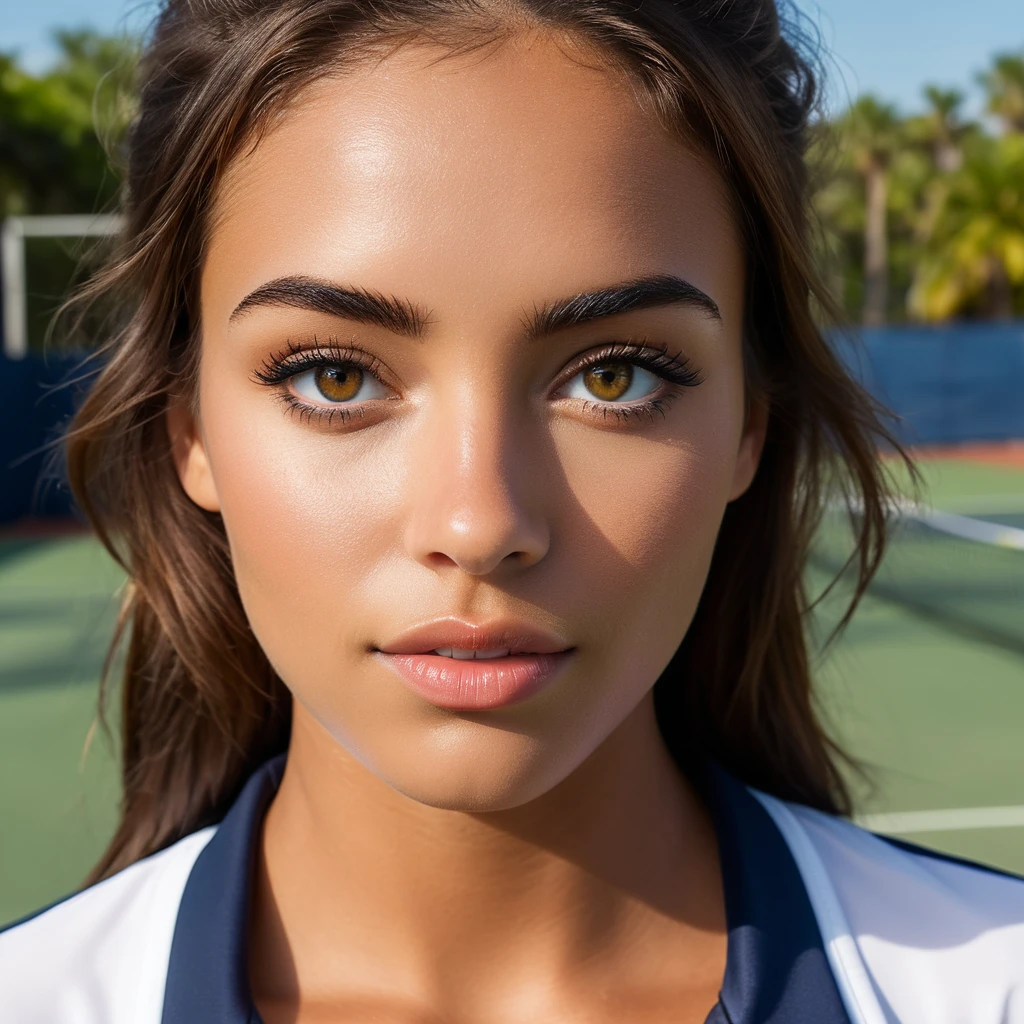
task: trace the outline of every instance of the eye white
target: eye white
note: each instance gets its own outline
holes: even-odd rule
[[[312,404],[336,406],[387,397],[389,392],[372,374],[365,370],[361,370],[362,378],[358,391],[351,398],[341,401],[330,398],[323,394],[316,381],[317,368],[314,368],[295,375],[290,382],[292,390],[299,396]]]
[[[663,382],[661,378],[646,369],[633,364],[632,369],[633,376],[628,388],[621,396],[613,400],[599,398],[588,389],[584,381],[585,374],[590,371],[590,367],[573,377],[564,388],[564,397],[581,399],[592,402],[603,402],[607,404],[618,404],[643,399],[656,392]]]

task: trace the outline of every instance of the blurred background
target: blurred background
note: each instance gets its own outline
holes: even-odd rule
[[[1018,0],[974,0],[970,5],[934,0],[802,0],[791,13],[825,47],[829,85],[811,150],[822,269],[852,329],[835,335],[835,344],[868,387],[899,416],[896,430],[919,458],[927,488],[901,506],[885,567],[841,640],[825,644],[842,606],[842,585],[822,600],[814,612],[820,702],[837,736],[870,770],[855,781],[860,819],[872,828],[1024,873],[1024,9]],[[86,386],[78,367],[96,337],[92,326],[47,340],[53,313],[115,228],[119,141],[133,111],[132,67],[153,8],[112,0],[39,0],[6,8],[0,31],[0,217],[2,221],[2,333],[0,347],[0,921],[12,919],[75,888],[113,828],[118,795],[115,750],[95,719],[98,682],[123,576],[76,519],[53,445]],[[823,524],[807,582],[819,594],[842,566],[848,535],[837,515]]]

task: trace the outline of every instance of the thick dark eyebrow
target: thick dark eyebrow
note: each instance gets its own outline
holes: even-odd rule
[[[429,318],[411,303],[364,289],[347,289],[326,281],[300,276],[280,278],[263,284],[244,297],[230,315],[229,320],[233,321],[248,311],[261,306],[284,306],[308,310],[385,328],[397,334],[412,337],[420,337]]]
[[[526,322],[531,337],[536,337],[603,318],[633,311],[675,304],[689,305],[701,309],[713,319],[720,320],[721,316],[717,303],[703,291],[687,281],[672,275],[655,275],[556,301],[534,311]]]

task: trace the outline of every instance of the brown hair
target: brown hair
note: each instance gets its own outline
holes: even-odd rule
[[[221,817],[251,770],[288,743],[291,698],[250,631],[237,591],[222,521],[185,497],[171,460],[164,416],[170,396],[188,395],[194,384],[199,334],[197,295],[209,206],[226,167],[308,83],[383,45],[425,36],[452,46],[497,40],[525,26],[583,44],[626,75],[641,103],[710,157],[731,189],[748,251],[747,358],[752,396],[771,407],[766,449],[752,488],[728,507],[698,615],[654,693],[662,732],[681,765],[714,758],[742,779],[779,796],[837,813],[850,809],[837,752],[815,713],[805,628],[803,573],[813,532],[835,481],[858,508],[855,601],[878,564],[884,540],[886,492],[875,444],[882,431],[872,402],[841,366],[815,322],[811,305],[830,306],[815,272],[807,211],[806,134],[816,100],[816,78],[792,31],[784,31],[772,0],[282,0],[166,0],[141,64],[141,106],[130,135],[124,230],[118,255],[81,296],[85,304],[114,295],[128,312],[125,324],[104,346],[104,365],[67,438],[70,479],[80,505],[131,578],[118,633],[128,638],[121,695],[123,801],[120,825],[93,873],[97,880]]]

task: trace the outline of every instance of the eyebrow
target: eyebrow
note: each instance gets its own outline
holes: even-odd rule
[[[428,321],[427,315],[413,304],[384,294],[363,289],[347,289],[326,281],[300,276],[280,278],[261,285],[243,298],[230,315],[229,321],[235,320],[250,310],[260,307],[289,307],[308,310],[385,328],[397,334],[412,337],[421,336]]]
[[[532,338],[567,328],[581,325],[602,318],[639,310],[677,304],[691,306],[701,309],[712,319],[721,320],[718,304],[708,295],[694,285],[674,275],[654,275],[578,295],[548,304],[534,311],[527,321],[527,327]]]
[[[410,302],[364,289],[350,289],[322,280],[301,276],[290,276],[267,282],[245,296],[228,317],[232,322],[254,308],[281,306],[308,310],[384,328],[398,335],[420,338],[430,320],[426,313]],[[534,338],[610,316],[668,305],[687,305],[703,310],[711,319],[721,320],[718,304],[698,287],[674,275],[654,275],[554,301],[536,309],[527,317],[525,325],[529,336]]]

